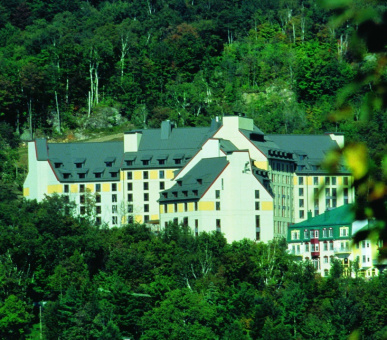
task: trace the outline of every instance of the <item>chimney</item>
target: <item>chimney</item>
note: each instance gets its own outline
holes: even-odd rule
[[[170,121],[171,120],[166,120],[161,123],[161,138],[162,140],[169,139],[169,137],[171,133],[172,129],[172,125]]]
[[[339,148],[343,148],[344,146],[344,134],[342,133],[334,133],[328,132],[325,134],[328,134],[332,140],[336,142],[338,144]]]
[[[137,152],[141,141],[142,135],[142,131],[140,131],[136,130],[138,131],[125,132],[124,135],[124,152]]]

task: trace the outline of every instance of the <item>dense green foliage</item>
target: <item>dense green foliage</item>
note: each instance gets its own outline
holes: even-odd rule
[[[357,27],[355,22],[335,29],[328,23],[329,13],[313,0],[243,1],[226,0],[102,1],[36,1],[14,0],[0,5],[0,119],[8,122],[15,128],[52,134],[59,129],[58,116],[62,130],[81,126],[91,126],[88,122],[102,105],[114,107],[126,118],[138,126],[157,127],[162,119],[170,118],[181,126],[207,124],[211,117],[235,111],[245,111],[263,131],[278,133],[344,131],[349,139],[366,140],[375,154],[382,152],[386,141],[386,115],[382,108],[367,125],[362,120],[360,109],[367,99],[366,94],[372,84],[372,78],[350,102],[355,109],[353,115],[338,123],[330,122],[325,117],[337,107],[335,95],[341,87],[360,76],[376,62],[371,54],[363,61],[355,60],[353,52],[348,50],[349,36]],[[384,5],[377,3],[373,6],[382,12]]]
[[[141,225],[129,225],[119,228],[108,229],[92,226],[89,220],[68,214],[73,207],[58,196],[53,196],[38,204],[33,201],[8,200],[0,202],[0,338],[21,339],[42,333],[45,339],[119,339],[123,336],[139,339],[345,339],[351,334],[361,335],[365,339],[380,339],[387,329],[387,276],[375,277],[370,280],[343,278],[336,269],[329,278],[316,277],[312,263],[296,263],[286,251],[286,244],[278,241],[267,244],[245,240],[228,244],[222,235],[201,233],[195,238],[185,227],[171,225],[159,234],[154,234]]]

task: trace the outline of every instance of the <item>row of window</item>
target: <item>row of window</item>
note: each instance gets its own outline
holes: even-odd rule
[[[328,177],[328,175],[325,179],[324,184],[325,186],[330,185],[334,186],[337,185],[337,178],[336,176],[332,176]],[[304,185],[304,178],[305,177],[302,176],[298,177],[298,185]],[[319,177],[315,176],[314,178],[313,176],[313,185],[319,185]],[[343,178],[343,184],[345,185],[349,185],[349,178],[345,176]]]
[[[143,171],[142,174],[142,178],[145,179],[149,179],[149,171]],[[163,170],[159,170],[159,179],[164,179],[165,177],[165,171]],[[127,180],[132,180],[133,178],[133,173],[132,171],[128,171],[127,174]]]
[[[319,230],[311,230],[305,229],[304,232],[304,239],[313,238],[319,238]],[[333,237],[333,228],[323,228],[322,231],[322,237],[325,238],[329,237]],[[349,235],[349,228],[347,227],[342,227],[339,229],[340,235],[339,233],[340,237],[348,237]],[[296,240],[300,239],[300,231],[298,230],[293,230],[291,233],[291,238],[292,240]]]

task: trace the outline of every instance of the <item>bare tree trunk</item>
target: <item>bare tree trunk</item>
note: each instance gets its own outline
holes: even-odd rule
[[[32,101],[30,98],[29,102],[27,102],[28,109],[29,115],[29,123],[30,135],[31,139],[33,139],[33,135],[32,120]]]
[[[55,97],[56,105],[57,113],[58,127],[58,131],[60,134],[61,130],[61,127],[60,114],[58,102],[57,91],[55,91]]]
[[[95,87],[95,103],[98,104],[99,102],[99,94],[98,90],[99,86],[98,67],[98,64],[97,66],[94,70],[95,74],[95,81],[94,79]]]

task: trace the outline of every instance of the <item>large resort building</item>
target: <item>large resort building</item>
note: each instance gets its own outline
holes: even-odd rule
[[[256,127],[251,119],[238,116],[224,116],[221,122],[214,118],[210,127],[176,128],[168,121],[163,121],[160,129],[135,130],[125,133],[122,142],[81,143],[48,143],[42,138],[29,143],[29,171],[24,186],[24,197],[41,201],[47,195],[57,193],[66,196],[76,204],[78,215],[91,214],[97,223],[117,226],[131,222],[148,224],[157,229],[170,222],[182,223],[190,226],[194,233],[216,231],[223,232],[229,242],[246,238],[261,241],[268,241],[277,237],[286,237],[290,225],[305,220],[309,211],[314,217],[330,209],[355,201],[350,173],[343,167],[335,173],[328,173],[319,167],[327,151],[344,146],[344,137],[339,134],[311,135],[266,135]]]

